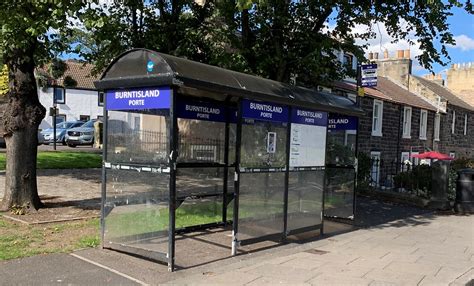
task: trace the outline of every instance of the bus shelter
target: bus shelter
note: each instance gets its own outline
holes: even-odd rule
[[[328,122],[328,131],[326,161],[326,176],[324,213],[325,217],[347,220],[353,221],[355,216],[355,185],[357,181],[357,143],[358,117],[331,113],[330,112]]]
[[[359,116],[363,112],[346,98],[236,72],[144,49],[133,49],[115,59],[95,84],[97,88],[104,91],[104,141],[101,228],[102,232],[102,247],[121,251],[167,263],[170,271],[174,270],[176,235],[198,229],[226,226],[232,230],[229,245],[233,256],[237,253],[239,247],[267,240],[283,241],[290,235],[316,230],[322,231],[328,127],[328,116],[332,113],[348,116]]]

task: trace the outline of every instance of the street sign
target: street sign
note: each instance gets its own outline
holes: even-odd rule
[[[364,87],[372,87],[377,85],[377,64],[367,64],[365,65],[361,65],[361,86]]]

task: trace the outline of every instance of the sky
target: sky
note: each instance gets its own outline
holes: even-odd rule
[[[441,73],[444,77],[446,69],[447,69],[453,64],[473,62],[474,66],[474,15],[470,15],[463,9],[456,8],[452,11],[453,15],[448,19],[449,27],[456,41],[456,45],[447,47],[451,60],[447,66],[442,66],[438,64],[433,64],[433,69],[435,73]],[[418,63],[415,57],[421,53],[420,49],[418,45],[411,46],[405,41],[401,41],[397,43],[391,43],[392,39],[388,35],[384,25],[381,24],[373,26],[378,35],[377,38],[369,41],[370,48],[366,51],[379,52],[379,58],[383,57],[383,52],[386,48],[393,57],[396,51],[402,49],[410,49],[411,58],[413,59],[413,68],[412,72],[417,75],[423,75],[429,73],[429,71],[421,67]],[[412,39],[416,41],[416,37],[411,36]],[[363,44],[359,40],[358,43]],[[360,29],[363,27],[357,27]]]

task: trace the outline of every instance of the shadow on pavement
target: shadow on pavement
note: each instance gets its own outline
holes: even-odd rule
[[[361,228],[378,227],[403,227],[413,225],[413,226],[417,225],[428,224],[430,219],[434,217],[434,211],[415,207],[406,205],[382,201],[366,197],[359,196],[357,199],[356,212],[354,225]]]

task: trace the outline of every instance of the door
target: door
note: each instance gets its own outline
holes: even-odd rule
[[[380,186],[379,185],[380,177],[381,154],[381,152],[374,152],[374,151],[370,153],[372,167],[371,170],[371,184],[376,187]]]

